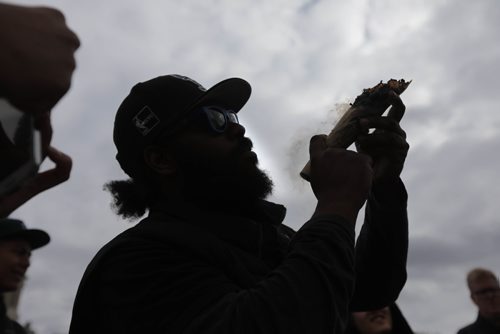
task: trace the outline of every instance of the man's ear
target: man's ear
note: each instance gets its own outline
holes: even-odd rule
[[[160,174],[167,175],[171,175],[177,171],[177,165],[175,160],[171,154],[166,148],[157,146],[149,146],[144,149],[144,159],[147,165],[154,171]]]

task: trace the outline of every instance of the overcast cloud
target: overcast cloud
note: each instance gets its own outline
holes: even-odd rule
[[[317,132],[328,133],[336,120],[335,106],[351,101],[362,89],[392,78],[414,80],[402,97],[408,109],[402,123],[411,146],[403,177],[409,192],[410,239],[409,278],[398,302],[412,327],[419,332],[448,334],[474,320],[477,312],[469,299],[464,274],[474,266],[483,266],[500,273],[500,227],[498,218],[500,125],[500,43],[500,3],[495,0],[356,0],[352,1],[302,0],[195,0],[173,1],[133,0],[37,1],[23,0],[15,3],[53,5],[63,11],[69,24],[80,37],[82,45],[77,54],[78,67],[75,73],[72,88],[53,111],[54,145],[74,158],[74,169],[68,182],[33,199],[12,215],[49,232],[53,240],[50,245],[35,252],[19,310],[22,323],[30,320],[39,334],[67,333],[74,295],[84,269],[100,246],[132,223],[119,220],[110,209],[110,197],[101,187],[107,180],[125,178],[114,158],[115,152],[111,137],[114,114],[118,105],[135,83],[163,74],[177,73],[189,76],[208,87],[228,77],[242,77],[253,85],[252,97],[239,116],[260,157],[262,167],[270,172],[277,186],[272,199],[288,206],[288,225],[298,229],[314,210],[314,199],[306,183],[298,178],[298,173],[307,159],[309,137]]]

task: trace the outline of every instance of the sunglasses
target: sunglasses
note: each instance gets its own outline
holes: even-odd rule
[[[160,140],[166,138],[170,137],[191,124],[197,124],[203,127],[208,127],[213,132],[219,134],[224,133],[229,123],[239,124],[239,120],[236,113],[232,110],[217,106],[206,106],[195,109],[192,111],[185,117],[177,121],[171,126],[160,136]]]
[[[239,120],[236,113],[232,110],[217,106],[212,105],[198,108],[193,110],[185,117],[177,121],[164,131],[155,141],[157,143],[161,143],[171,138],[190,125],[195,124],[204,128],[208,128],[211,132],[218,134],[224,133],[229,123],[239,124]]]
[[[495,297],[500,296],[500,288],[488,288],[477,291],[475,291],[474,294],[480,298],[491,298]]]
[[[196,109],[191,113],[189,118],[194,121],[208,126],[213,132],[218,133],[224,133],[229,123],[239,124],[239,121],[237,115],[234,111],[217,106],[205,106],[200,108]]]

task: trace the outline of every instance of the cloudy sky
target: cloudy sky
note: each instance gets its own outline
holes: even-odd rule
[[[500,273],[500,227],[498,213],[500,194],[499,170],[500,126],[500,43],[500,3],[496,0],[355,0],[351,1],[303,0],[183,0],[34,1],[24,0],[18,4],[44,4],[62,9],[70,26],[79,35],[82,45],[76,55],[78,64],[70,91],[53,110],[54,146],[71,155],[74,161],[74,169],[68,182],[33,199],[12,215],[49,232],[53,239],[51,244],[35,253],[19,309],[21,321],[30,321],[40,334],[67,333],[74,295],[85,266],[101,245],[133,223],[120,221],[110,210],[110,197],[101,187],[107,180],[125,178],[114,159],[115,152],[111,137],[115,110],[133,84],[162,74],[177,73],[192,77],[207,87],[229,77],[243,77],[253,85],[252,97],[239,116],[253,140],[263,168],[270,172],[277,186],[272,200],[288,205],[288,225],[298,228],[307,220],[314,207],[314,199],[306,183],[300,180],[298,173],[307,159],[307,144],[311,134],[328,132],[337,119],[336,107],[353,99],[362,89],[391,78],[414,80],[402,97],[408,109],[402,123],[411,146],[403,175],[409,194],[410,239],[409,278],[398,302],[411,325],[418,332],[448,334],[474,320],[476,315],[465,285],[465,273],[474,266],[483,266]]]

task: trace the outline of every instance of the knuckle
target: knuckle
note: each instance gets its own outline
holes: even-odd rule
[[[65,21],[65,17],[63,13],[59,10],[55,8],[51,7],[40,7],[40,9],[44,11],[49,15],[53,16],[55,19]]]
[[[320,143],[324,142],[326,139],[326,135],[315,135],[311,137],[310,141],[310,145],[318,145]]]

